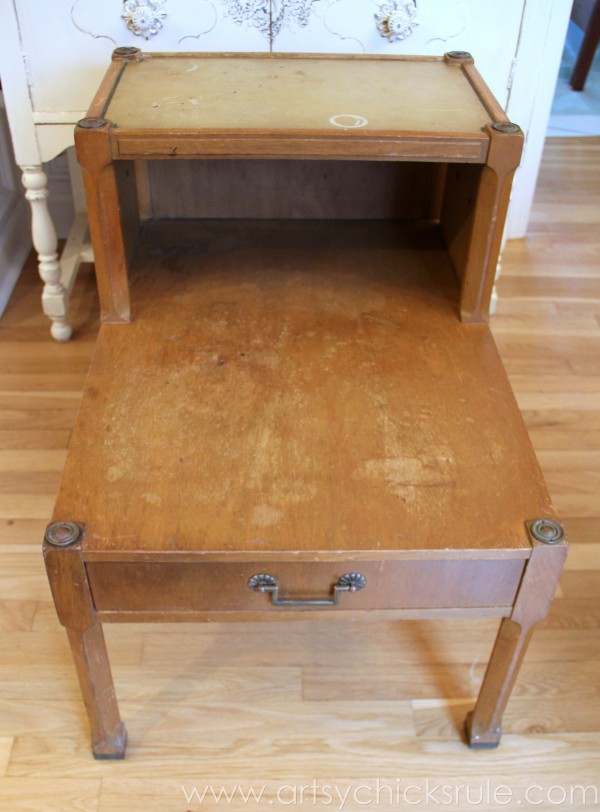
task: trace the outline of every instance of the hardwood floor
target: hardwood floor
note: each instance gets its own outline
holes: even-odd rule
[[[67,641],[53,611],[39,544],[50,513],[97,331],[97,304],[92,269],[84,267],[74,291],[72,313],[77,337],[65,346],[51,341],[39,304],[40,285],[30,260],[0,326],[0,810],[94,810],[100,812],[262,808],[297,807],[404,809],[443,803],[453,809],[590,809],[600,802],[588,788],[586,805],[576,785],[600,788],[600,186],[600,139],[553,139],[547,143],[529,237],[507,245],[493,329],[552,494],[569,533],[572,549],[551,614],[536,632],[506,715],[504,740],[499,750],[471,752],[460,742],[459,729],[478,688],[493,639],[495,620],[367,623],[320,623],[274,624],[123,625],[106,627],[117,692],[131,738],[125,762],[95,762],[90,756],[87,726]],[[233,787],[265,793],[260,803],[244,802],[238,790],[233,801],[189,798],[194,789]],[[450,805],[439,786],[448,785],[459,801]],[[506,793],[493,793],[502,784],[514,793],[508,804]],[[493,797],[475,804],[482,789]],[[401,792],[410,784],[418,785],[406,797]],[[312,781],[320,785],[314,804]],[[300,785],[309,785],[300,804]]]

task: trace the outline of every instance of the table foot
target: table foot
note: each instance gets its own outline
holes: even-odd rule
[[[115,735],[109,739],[92,743],[92,751],[93,755],[96,760],[121,760],[125,758],[127,739],[127,731],[125,725],[121,722]]]
[[[498,747],[501,739],[501,729],[498,728],[493,731],[489,731],[474,733],[472,728],[474,712],[469,712],[465,720],[464,727],[465,735],[467,743],[470,749],[494,749]]]
[[[51,335],[56,341],[63,342],[69,341],[72,336],[72,329],[65,318],[54,317],[50,329]]]

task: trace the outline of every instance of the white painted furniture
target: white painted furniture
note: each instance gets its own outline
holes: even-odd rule
[[[516,179],[509,218],[508,236],[521,236],[525,233],[558,66],[571,5],[569,0],[415,0],[173,0],[0,0],[0,69],[16,156],[32,211],[32,232],[44,283],[43,308],[52,321],[52,335],[59,340],[69,339],[68,299],[85,243],[85,215],[76,170],[72,174],[76,208],[75,222],[62,257],[58,256],[55,230],[48,213],[46,177],[41,166],[73,144],[73,125],[83,116],[116,45],[141,45],[147,51],[269,51],[440,54],[449,50],[468,50],[474,55],[477,66],[511,119],[519,123],[528,136],[523,165]]]

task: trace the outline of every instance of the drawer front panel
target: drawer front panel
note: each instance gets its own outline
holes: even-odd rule
[[[338,604],[331,607],[331,611],[385,609],[460,608],[510,606],[514,601],[525,563],[522,559],[489,560],[363,561],[290,563],[286,562],[200,563],[88,562],[87,570],[96,609],[102,611],[135,611],[204,612],[215,611],[286,612],[286,606],[273,606],[273,594],[252,591],[247,582],[253,575],[265,573],[273,577],[279,587],[279,600],[333,600],[335,583],[346,573],[359,572],[367,580],[364,588],[354,592],[340,592]]]

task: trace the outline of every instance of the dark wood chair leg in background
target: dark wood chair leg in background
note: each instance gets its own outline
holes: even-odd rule
[[[584,38],[573,69],[570,82],[573,91],[582,91],[592,64],[600,38],[600,0],[596,0],[587,20],[584,11],[586,7],[585,3],[580,4],[576,1],[573,9],[572,18],[584,31]]]
[[[502,729],[502,718],[535,624],[546,616],[559,579],[568,550],[566,542],[562,536],[558,541],[544,542],[533,539],[533,549],[524,573],[512,614],[501,622],[500,628],[480,690],[474,710],[468,714],[465,724],[467,742],[471,748],[494,748],[500,743]],[[562,529],[558,523],[548,521],[546,526]]]
[[[81,546],[83,535],[81,527],[71,522],[55,522],[47,528],[44,545],[44,558],[53,596],[60,622],[66,629],[76,667],[83,699],[90,723],[93,755],[98,759],[124,759],[127,737],[125,728],[120,716],[101,624],[97,620],[83,560]]]

